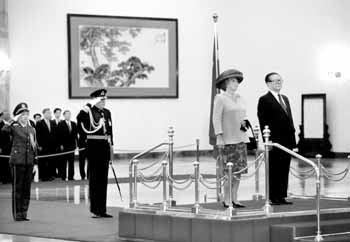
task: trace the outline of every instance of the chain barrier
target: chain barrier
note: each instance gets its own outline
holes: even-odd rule
[[[323,176],[324,177],[331,181],[338,182],[342,181],[347,176],[348,172],[348,169],[343,175],[341,178],[336,179],[330,176],[329,175],[329,174],[324,173]]]
[[[264,155],[263,153],[261,154],[248,166],[247,166],[244,168],[238,171],[232,173],[233,175],[237,175],[242,173],[246,171],[249,168],[253,166],[254,166],[257,161],[261,160]],[[256,172],[255,170],[254,174]]]
[[[190,176],[186,179],[184,180],[179,181],[181,180],[177,180],[173,178],[170,176],[168,176],[168,180],[173,183],[181,185],[181,184],[185,184],[186,183],[192,179],[194,179],[192,175],[188,175]]]
[[[146,177],[143,173],[138,171],[139,179],[141,179],[146,182],[150,182],[148,183],[154,182],[159,179],[159,177],[162,175],[160,174],[157,176],[153,175]],[[158,171],[162,169],[160,169],[157,171],[160,172]],[[159,167],[161,168],[163,167]]]
[[[208,189],[212,190],[216,190],[217,189],[216,185],[215,187],[212,187],[206,184],[205,183],[202,178],[201,176],[199,180],[202,185]]]
[[[311,174],[310,174],[303,176],[303,175],[301,176],[297,175],[294,170],[290,170],[290,174],[297,178],[301,180],[306,180],[310,178],[315,176],[315,171]]]
[[[210,181],[205,178],[204,177],[201,173],[200,175],[201,179],[203,179],[203,181],[209,184],[217,184],[217,180],[214,181]],[[227,180],[228,179],[227,175],[222,176],[220,179],[219,178],[221,184],[223,185]]]
[[[253,173],[248,175],[241,176],[240,178],[235,175],[235,173],[232,173],[234,178],[237,180],[241,180],[239,181],[249,179],[254,176],[255,176],[255,175],[260,168],[263,162],[263,159],[261,159],[258,165],[255,169]]]
[[[315,172],[313,168],[309,169],[311,170],[302,171],[298,170],[295,168],[291,166],[290,169],[301,174],[307,174],[314,173]]]
[[[322,171],[326,173],[327,175],[336,176],[341,175],[345,173],[348,173],[350,165],[350,163],[347,168],[346,168],[342,171],[337,173],[333,173],[331,172],[322,165],[321,166]]]
[[[177,190],[185,190],[190,187],[190,186],[194,181],[192,178],[188,183],[188,184],[182,187],[180,187],[174,184],[172,184],[172,187],[176,189]]]
[[[138,177],[137,180],[142,184],[150,189],[155,189],[160,185],[162,181],[162,177],[160,177],[162,176],[158,177],[158,180],[156,184],[152,186],[152,185],[147,184],[146,182],[142,180]]]

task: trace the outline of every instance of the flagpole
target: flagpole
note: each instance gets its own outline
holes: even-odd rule
[[[214,150],[216,150],[218,154],[217,153],[216,164],[216,198],[218,202],[222,201],[223,197],[222,191],[221,180],[221,176],[223,173],[223,169],[222,164],[223,166],[223,161],[222,150],[218,148],[214,143]],[[213,74],[213,80],[211,81],[215,82],[214,78],[215,76],[215,80],[219,75],[219,59],[218,55],[219,55],[218,49],[219,51],[218,44],[218,37],[217,28],[218,16],[215,12],[212,17],[213,17],[214,27],[214,53],[215,53],[214,57],[214,61],[215,69],[213,68],[214,73]],[[219,89],[215,89],[215,94],[219,93]]]
[[[218,16],[215,12],[213,15],[214,29],[214,46],[216,54],[215,57],[216,66],[215,71],[216,76],[220,75],[219,74],[219,68],[218,61],[219,57],[218,56],[219,54],[218,49],[219,51],[218,46],[218,37],[217,28]],[[217,91],[218,93],[218,90]]]

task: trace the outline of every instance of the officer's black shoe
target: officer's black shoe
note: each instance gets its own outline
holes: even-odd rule
[[[29,219],[25,218],[16,218],[15,221],[31,221]]]
[[[113,216],[106,213],[105,213],[101,215],[101,217],[106,218],[112,218]]]
[[[102,215],[98,214],[92,213],[92,218],[102,218]]]

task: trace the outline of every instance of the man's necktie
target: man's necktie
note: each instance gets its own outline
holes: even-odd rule
[[[279,102],[282,107],[286,113],[288,113],[287,108],[284,102],[283,102],[281,94],[278,94]]]
[[[46,123],[48,127],[49,132],[51,132],[50,121],[46,120]]]
[[[71,124],[68,120],[67,124],[68,124],[69,133],[71,133]]]

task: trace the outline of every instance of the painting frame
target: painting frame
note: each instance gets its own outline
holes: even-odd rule
[[[178,20],[174,18],[161,18],[141,17],[121,16],[99,15],[77,14],[67,13],[67,20],[68,52],[68,85],[69,99],[80,99],[89,98],[89,94],[94,90],[101,88],[107,88],[109,98],[178,98],[178,82],[179,78],[178,63]],[[126,78],[122,79],[121,76],[131,76],[129,72],[131,64],[136,65],[128,61],[135,57],[130,57],[125,61],[118,63],[118,69],[111,71],[109,65],[101,65],[94,69],[89,67],[83,68],[81,64],[82,54],[82,36],[85,26],[93,28],[117,29],[128,30],[131,34],[133,29],[141,32],[144,30],[151,30],[156,33],[158,30],[168,34],[161,40],[166,43],[166,50],[163,45],[161,55],[166,61],[167,68],[161,68],[164,78],[160,75],[159,81],[153,83],[160,83],[167,86],[138,87],[126,86],[136,83],[135,79],[131,79],[135,82],[123,80],[130,80]],[[100,80],[100,67],[105,67],[106,70],[101,73],[109,73],[109,78],[113,72],[118,74],[107,81],[120,86],[103,86],[103,84],[87,86],[82,86],[82,69],[84,70],[85,80],[93,80],[93,84]],[[147,80],[148,74],[157,69],[157,67],[136,58],[138,65],[143,67],[144,74],[139,75],[140,80]],[[117,50],[128,48],[133,45],[119,46]],[[150,50],[157,54],[158,49],[154,48]],[[115,43],[123,43],[127,41],[118,41]],[[131,36],[137,35],[137,33]],[[97,76],[96,78],[91,76]]]

